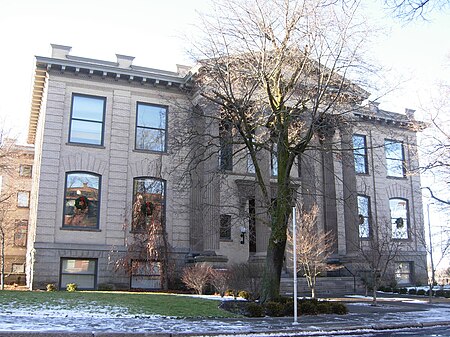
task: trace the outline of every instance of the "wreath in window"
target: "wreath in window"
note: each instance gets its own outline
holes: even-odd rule
[[[75,201],[75,208],[79,210],[84,210],[88,208],[89,200],[84,196],[79,196]]]
[[[395,222],[397,229],[400,229],[404,227],[404,222],[403,218],[400,217],[396,219]]]
[[[145,216],[149,216],[153,215],[154,207],[153,203],[152,203],[148,201],[146,202],[144,202],[141,207],[141,211]]]

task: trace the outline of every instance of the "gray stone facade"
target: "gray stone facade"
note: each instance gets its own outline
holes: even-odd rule
[[[35,178],[33,184],[27,262],[28,283],[31,289],[42,288],[50,282],[60,285],[63,260],[96,260],[95,285],[112,284],[117,288],[129,288],[130,276],[123,271],[114,269],[115,259],[125,254],[127,241],[131,239],[129,225],[132,217],[133,179],[143,176],[165,180],[165,222],[173,259],[179,270],[186,262],[208,260],[220,265],[261,260],[264,256],[269,230],[261,217],[255,222],[255,242],[249,241],[249,200],[255,200],[255,207],[258,214],[258,192],[252,174],[247,172],[246,156],[240,151],[233,160],[232,170],[224,175],[217,170],[217,147],[203,150],[199,138],[181,142],[186,130],[210,128],[213,133],[217,126],[193,118],[194,109],[188,92],[189,78],[185,67],[178,66],[178,73],[134,66],[132,57],[117,54],[117,63],[70,56],[70,47],[54,45],[52,57],[37,57],[32,109],[30,119],[29,142],[35,144]],[[414,175],[398,178],[387,178],[384,162],[384,140],[388,138],[403,141],[406,160],[411,167],[418,166],[415,155],[416,135],[402,115],[394,114],[373,118],[374,114],[363,107],[361,112],[354,115],[355,127],[336,131],[329,140],[331,146],[346,149],[341,157],[332,152],[310,152],[301,158],[301,176],[297,165],[292,171],[292,180],[305,204],[317,203],[321,211],[321,227],[336,233],[335,258],[351,267],[357,260],[358,233],[356,196],[360,193],[371,197],[371,219],[389,218],[389,198],[401,198],[408,200],[410,237],[405,241],[400,261],[414,264],[411,282],[423,282],[426,278],[426,254],[415,233],[423,233],[422,204],[419,177]],[[69,228],[63,226],[66,175],[71,172],[87,172],[101,177],[98,222],[97,228]],[[102,145],[77,144],[69,140],[73,94],[105,98]],[[140,102],[167,107],[167,148],[164,152],[138,150],[135,145],[137,105]],[[355,174],[351,142],[353,133],[364,134],[370,145],[368,156],[369,174]],[[231,233],[228,239],[220,238],[220,214],[231,215]],[[270,174],[270,155],[267,154],[267,181],[274,179]]]

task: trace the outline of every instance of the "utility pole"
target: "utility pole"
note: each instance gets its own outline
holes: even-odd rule
[[[432,300],[432,295],[433,297],[432,291],[435,281],[435,270],[433,256],[433,250],[432,235],[431,231],[430,210],[430,205],[435,204],[433,203],[428,203],[427,206],[428,229],[429,233],[429,252],[430,256],[431,272],[431,278],[429,294],[429,301],[431,304]]]

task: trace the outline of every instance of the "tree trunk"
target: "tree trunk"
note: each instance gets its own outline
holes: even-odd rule
[[[373,305],[376,306],[377,304],[377,288],[374,284],[373,289]]]
[[[316,298],[315,287],[316,286],[312,286],[311,289],[311,298],[314,299]]]
[[[289,175],[291,166],[289,162],[287,149],[283,146],[279,146],[277,155],[278,167],[277,187],[278,187],[276,204],[273,207],[271,213],[272,226],[267,251],[266,263],[262,282],[261,301],[265,302],[279,297],[281,272],[283,267],[285,250],[287,238],[287,225],[291,211],[292,201],[292,197],[290,189],[290,182]]]

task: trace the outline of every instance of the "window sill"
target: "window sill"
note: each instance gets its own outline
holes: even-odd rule
[[[394,237],[391,238],[393,241],[404,242],[412,241],[411,238],[407,237],[409,238],[392,238]]]
[[[60,227],[60,230],[77,231],[97,232],[101,232],[102,230],[98,228],[79,227]]]
[[[104,149],[107,148],[103,145],[88,144],[82,143],[66,142],[65,144],[68,146],[84,147],[100,149]]]
[[[220,238],[219,241],[222,242],[231,243],[234,241],[232,239]]]
[[[167,151],[159,151],[153,150],[137,149],[133,149],[133,152],[139,153],[150,154],[148,153],[153,154],[157,154],[166,155],[168,154]]]
[[[386,176],[387,179],[403,180],[407,180],[407,177],[405,176],[401,177],[391,176]]]

